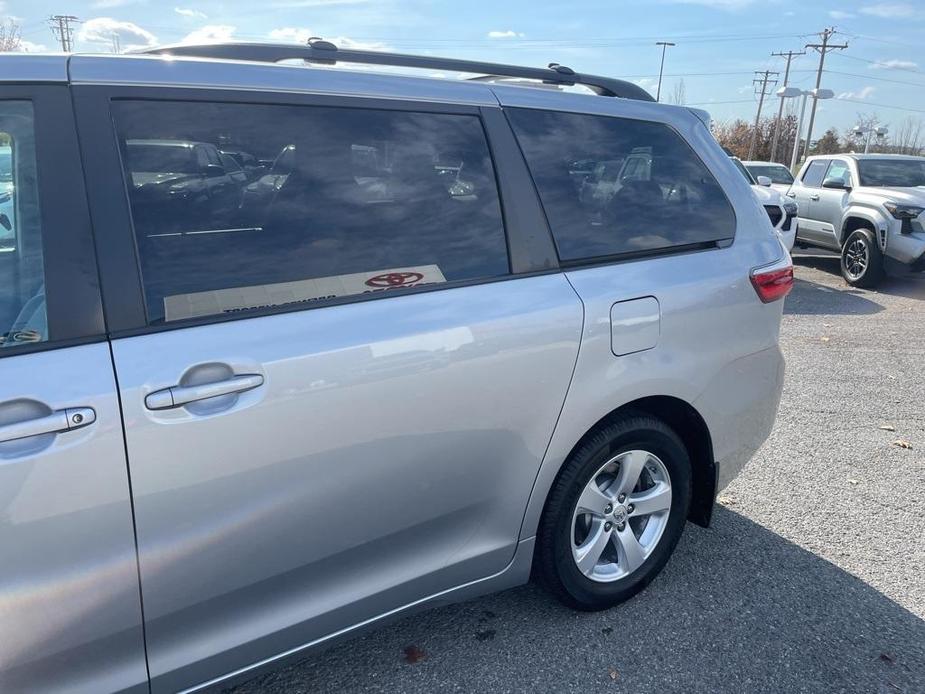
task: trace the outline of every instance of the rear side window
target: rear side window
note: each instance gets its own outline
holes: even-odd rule
[[[484,132],[477,116],[331,107],[188,102],[114,101],[113,111],[125,169],[149,321],[153,323],[276,307],[304,308],[328,299],[434,284],[490,278],[510,273],[498,192]],[[247,175],[219,151],[232,152],[252,163]]]
[[[825,172],[829,164],[829,160],[816,160],[811,162],[801,179],[804,185],[812,187],[817,187],[821,186]]]
[[[27,101],[0,101],[0,355],[4,348],[49,340],[46,312],[41,220],[40,216],[35,151],[35,138],[32,105]]]
[[[663,124],[611,117],[512,108],[508,113],[534,179],[552,230],[561,260],[576,261],[643,251],[663,250],[733,238],[735,230],[735,213],[713,175],[675,131]]]

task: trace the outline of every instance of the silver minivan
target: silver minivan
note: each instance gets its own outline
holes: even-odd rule
[[[170,56],[0,56],[0,147],[11,149],[8,226],[0,251],[0,692],[176,692],[227,686],[396,615],[521,584],[533,575],[564,603],[585,611],[611,607],[643,589],[665,565],[687,521],[708,525],[715,497],[770,434],[784,378],[778,337],[784,297],[792,284],[791,261],[745,181],[710,134],[704,112],[658,104],[634,85],[553,66],[539,69],[342,50],[318,41],[310,46],[226,45],[173,48]],[[482,73],[478,80],[449,80],[311,67],[340,61]],[[591,171],[645,150],[651,165],[596,195],[581,195]],[[243,175],[224,151],[250,162]],[[549,87],[585,84],[592,94]]]

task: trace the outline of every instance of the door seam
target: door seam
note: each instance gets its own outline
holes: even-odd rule
[[[120,425],[122,433],[129,498],[131,511],[133,536],[135,547],[136,570],[139,595],[139,606],[141,614],[141,624],[145,666],[147,678],[147,686],[149,694],[152,692],[151,675],[148,655],[145,613],[140,564],[140,558],[135,507],[127,440],[127,434],[122,402],[122,393],[119,383],[112,342],[110,339],[108,345],[119,410]]]

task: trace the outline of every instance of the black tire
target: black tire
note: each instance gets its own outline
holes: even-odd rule
[[[561,601],[572,608],[587,611],[607,609],[629,599],[650,583],[666,564],[683,531],[691,499],[691,465],[688,453],[678,435],[662,421],[646,414],[630,414],[608,424],[587,437],[564,465],[550,492],[538,530],[535,560],[535,573],[545,587]],[[578,499],[588,482],[606,462],[622,452],[638,449],[649,451],[661,460],[669,475],[672,491],[672,498],[666,526],[655,547],[639,568],[623,578],[610,582],[597,582],[581,573],[572,556],[572,518]]]
[[[842,248],[840,266],[842,276],[849,285],[862,288],[871,288],[877,286],[884,277],[884,265],[882,253],[873,231],[863,228],[856,230],[849,235]],[[866,263],[862,270],[858,271],[857,257],[858,253],[866,254]]]

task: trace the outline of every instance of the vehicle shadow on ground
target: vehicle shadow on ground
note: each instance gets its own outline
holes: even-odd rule
[[[733,511],[718,506],[711,530],[688,525],[672,560],[652,585],[626,604],[602,613],[577,613],[563,607],[534,585],[413,616],[318,654],[302,662],[242,685],[234,692],[430,692],[434,691],[649,692],[902,692],[925,691],[925,622],[859,579]],[[404,654],[409,647],[415,648],[410,663]]]
[[[846,286],[840,289],[830,287],[808,280],[796,278],[792,290],[785,300],[784,313],[798,315],[869,315],[884,311],[883,306],[862,295],[864,292]]]
[[[869,295],[879,293],[925,300],[925,273],[912,273],[905,270],[892,270],[883,280],[879,286],[872,290],[859,290],[851,287],[841,279],[840,258],[834,254],[829,254],[824,251],[816,254],[811,251],[803,251],[792,256],[794,264],[815,269],[834,276],[838,282],[840,286],[827,288],[834,291]]]

